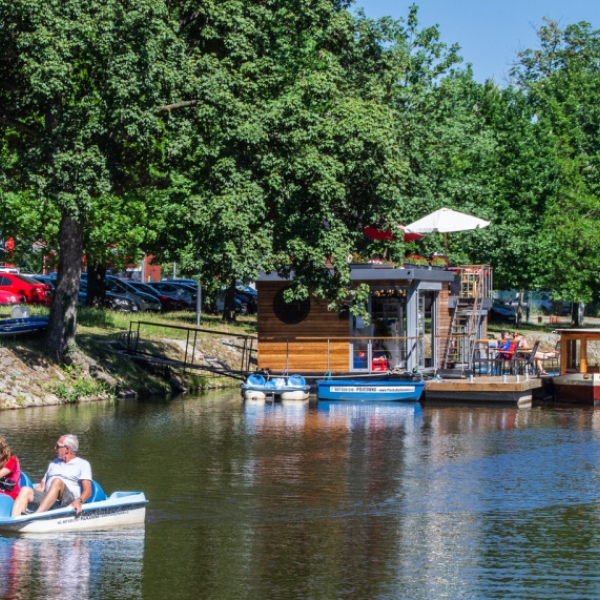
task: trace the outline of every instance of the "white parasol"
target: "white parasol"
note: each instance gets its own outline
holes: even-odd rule
[[[445,243],[447,249],[447,242],[446,233],[451,232],[470,230],[487,227],[490,222],[471,215],[446,208],[442,208],[404,227],[406,232],[421,233],[430,233],[435,232],[444,233]]]

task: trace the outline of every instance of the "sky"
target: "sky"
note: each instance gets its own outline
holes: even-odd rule
[[[460,54],[465,61],[472,64],[475,79],[481,82],[493,77],[498,84],[506,84],[511,65],[515,60],[518,51],[537,46],[536,28],[543,24],[542,17],[548,17],[563,25],[584,21],[590,22],[594,29],[600,29],[600,0],[408,0],[355,0],[355,7],[362,7],[368,17],[376,18],[387,15],[398,18],[407,16],[409,6],[414,3],[419,7],[419,23],[422,28],[438,24],[442,41],[448,44],[458,43],[461,48]]]

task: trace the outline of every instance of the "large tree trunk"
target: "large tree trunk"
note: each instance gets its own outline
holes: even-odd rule
[[[578,302],[572,302],[571,319],[571,327],[579,327],[583,325],[583,320],[584,310],[585,304]]]
[[[522,288],[518,293],[518,301],[516,313],[516,327],[519,328],[523,321],[523,299],[524,291]]]
[[[78,295],[80,282],[82,258],[83,254],[83,222],[75,219],[64,211],[61,220],[58,239],[60,250],[57,283],[46,336],[46,345],[54,359],[58,361],[64,360],[70,347],[75,346],[75,339]]]
[[[226,292],[225,299],[223,315],[223,320],[227,322],[232,322],[236,321],[235,299],[236,287],[236,280],[237,279],[233,278],[230,283],[228,288]]]
[[[88,262],[87,279],[87,291],[86,306],[99,309],[103,309],[105,306],[106,292],[106,265],[97,261],[93,260]]]

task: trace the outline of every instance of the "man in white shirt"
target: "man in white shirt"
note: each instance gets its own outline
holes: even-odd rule
[[[91,488],[92,474],[89,462],[76,456],[79,446],[78,437],[72,434],[62,435],[55,446],[57,457],[50,464],[43,478],[35,488],[22,487],[13,505],[12,516],[18,516],[24,513],[26,509],[36,512],[42,512],[54,508],[73,507],[78,515],[82,510],[82,505],[91,495]]]

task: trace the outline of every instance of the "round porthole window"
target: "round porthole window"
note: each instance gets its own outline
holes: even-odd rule
[[[273,300],[273,310],[278,319],[284,323],[290,325],[294,325],[303,321],[308,315],[310,311],[310,299],[300,300],[295,300],[287,304],[284,298],[284,293],[288,288],[283,288],[277,292]]]

